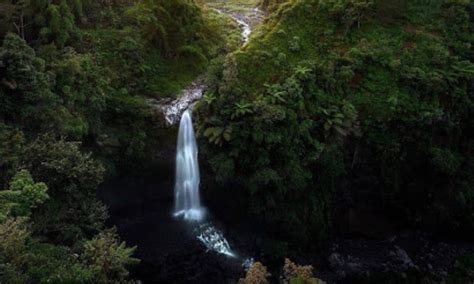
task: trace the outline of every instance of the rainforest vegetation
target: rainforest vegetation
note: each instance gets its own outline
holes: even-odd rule
[[[200,150],[201,173],[208,195],[238,197],[246,216],[263,225],[261,257],[265,265],[281,267],[284,258],[321,252],[330,240],[351,235],[376,238],[385,233],[406,230],[419,231],[473,243],[474,239],[474,2],[467,0],[147,0],[0,0],[0,283],[101,283],[131,280],[130,271],[141,265],[135,247],[123,241],[109,219],[108,207],[97,198],[97,190],[103,183],[125,174],[152,170],[162,157],[153,153],[175,142],[176,129],[159,126],[149,100],[172,99],[201,75],[205,77],[207,91],[192,111]],[[224,12],[243,13],[239,9],[259,7],[266,18],[255,27],[248,43],[243,42],[239,24],[227,14],[213,9],[225,2]],[[444,279],[425,277],[423,283],[471,283],[474,279],[474,254],[465,254]],[[317,268],[298,266],[287,259],[281,270],[283,283],[318,283]],[[238,283],[267,283],[268,273],[260,262],[256,262]]]
[[[473,6],[461,1],[435,1],[428,5],[423,1],[326,1],[288,1],[268,18],[248,46],[236,52],[211,74],[213,84],[200,106],[201,130],[211,143],[204,145],[217,180],[223,183],[237,183],[243,194],[248,194],[251,207],[258,215],[276,224],[286,224],[287,232],[275,232],[299,245],[306,243],[318,244],[316,240],[326,238],[332,213],[341,214],[346,208],[333,209],[332,197],[348,194],[352,199],[378,203],[383,211],[410,226],[443,231],[457,231],[473,235],[473,202],[472,117],[473,73],[470,17]]]

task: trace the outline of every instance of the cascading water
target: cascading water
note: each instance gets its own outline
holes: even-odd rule
[[[198,227],[195,231],[198,240],[199,240],[206,246],[208,250],[212,250],[220,254],[223,254],[232,257],[236,257],[234,253],[232,252],[229,244],[222,233],[211,224],[207,223],[208,224],[203,224]]]
[[[200,202],[199,189],[200,177],[198,161],[198,150],[191,117],[190,109],[195,101],[202,97],[205,88],[205,84],[194,83],[190,88],[185,89],[184,95],[175,100],[170,103],[160,107],[164,114],[168,125],[173,125],[178,122],[181,113],[183,113],[181,117],[178,138],[176,161],[175,205],[174,216],[183,218],[188,221],[202,222],[204,218],[205,211]],[[200,224],[194,231],[194,236],[205,245],[207,249],[232,257],[238,257],[231,250],[230,246],[223,233],[210,223]],[[238,23],[242,31],[242,37],[245,43],[248,42],[251,31],[251,22],[248,16],[247,21],[229,13],[225,13],[230,15]],[[246,270],[253,264],[253,258],[244,260],[243,266]],[[255,18],[261,18],[262,14],[260,10],[256,8],[251,12]],[[224,12],[219,9],[213,9],[220,13]]]
[[[191,221],[202,221],[203,219],[205,210],[200,203],[199,189],[200,177],[198,161],[198,150],[194,131],[192,123],[191,114],[190,110],[186,110],[182,115],[179,127],[176,160],[175,206],[174,216],[178,217],[181,216],[186,220]],[[234,254],[231,252],[229,244],[221,232],[209,223],[201,225],[194,231],[196,238],[200,241],[209,249],[221,254],[234,257]]]
[[[164,118],[164,126],[169,127],[178,124],[183,113],[201,98],[207,87],[206,83],[203,77],[198,77],[190,86],[186,87],[178,97],[174,99],[166,98],[158,100],[150,97],[147,101],[154,111],[158,113],[160,117]],[[264,13],[257,8],[255,8],[244,13],[240,12],[233,12],[225,7],[225,6],[218,8],[210,8],[217,12],[229,16],[237,23],[241,30],[241,34],[244,44],[248,43],[252,31],[252,27],[263,19]]]
[[[201,221],[204,215],[204,209],[201,207],[200,202],[199,189],[200,177],[198,161],[198,150],[194,131],[190,111],[186,110],[182,116],[179,129],[177,146],[176,163],[175,201],[175,216],[182,216],[186,220]]]

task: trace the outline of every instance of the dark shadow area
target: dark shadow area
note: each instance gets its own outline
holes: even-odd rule
[[[136,255],[142,262],[132,269],[132,278],[141,280],[146,283],[205,283],[226,283],[232,280],[236,280],[243,276],[245,272],[242,266],[243,261],[248,257],[255,257],[254,252],[258,251],[257,246],[257,238],[246,221],[235,215],[229,215],[225,206],[206,207],[208,200],[210,205],[218,203],[210,200],[203,192],[203,202],[207,209],[205,222],[210,222],[221,231],[229,242],[232,250],[238,257],[232,258],[210,251],[192,234],[196,226],[185,222],[172,216],[174,200],[174,163],[169,163],[154,170],[156,174],[132,175],[119,177],[103,185],[99,192],[99,197],[109,208],[110,216],[109,225],[116,226],[121,237],[129,245],[138,247]]]

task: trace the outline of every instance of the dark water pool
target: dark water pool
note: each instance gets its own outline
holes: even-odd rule
[[[257,236],[245,228],[245,220],[234,217],[213,214],[221,208],[207,208],[207,221],[212,223],[223,232],[230,244],[233,251],[239,255],[236,259],[207,250],[204,245],[198,241],[193,233],[194,226],[172,216],[174,189],[173,173],[168,171],[145,177],[129,176],[121,177],[109,182],[102,186],[99,192],[99,197],[109,208],[110,216],[109,225],[116,226],[121,237],[130,246],[138,246],[136,256],[142,260],[140,264],[132,269],[132,278],[141,280],[146,283],[231,283],[243,276],[245,272],[242,266],[244,259],[248,257],[255,257]],[[205,207],[207,198],[203,198]],[[218,222],[219,218],[226,222]]]

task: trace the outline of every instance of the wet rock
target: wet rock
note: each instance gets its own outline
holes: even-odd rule
[[[160,127],[170,127],[179,124],[182,115],[186,110],[191,109],[197,101],[201,99],[207,88],[207,85],[204,78],[200,77],[189,86],[182,91],[175,99],[170,98],[156,99],[151,98],[147,100],[148,105],[150,106],[154,114],[154,117]],[[247,43],[251,34],[253,27],[263,19],[264,14],[260,9],[256,8],[249,10],[244,13],[234,13],[223,8],[212,8],[217,12],[231,16],[238,24],[242,31],[242,37],[245,43]]]
[[[339,254],[335,252],[336,253],[332,253],[328,258],[328,261],[331,268],[336,269],[337,269],[343,266],[344,264],[344,258]]]
[[[171,98],[163,99],[158,99],[150,98],[146,100],[147,104],[150,109],[152,116],[151,115],[153,126],[154,126],[158,128],[162,128],[167,127],[167,124],[165,115],[163,111],[163,106],[171,103],[172,99]]]
[[[412,260],[407,253],[407,252],[398,246],[395,246],[395,250],[391,251],[390,254],[395,264],[400,265],[400,266],[403,270],[408,268],[412,268],[415,267],[415,266]]]
[[[207,86],[203,78],[199,78],[189,86],[183,90],[181,94],[175,99],[170,98],[158,99],[149,98],[147,101],[148,104],[153,111],[155,120],[159,122],[162,126],[169,127],[178,124],[180,120],[182,115],[186,110],[191,108],[203,95]]]
[[[339,278],[345,278],[347,274],[346,273],[344,270],[338,270],[336,273]]]
[[[347,263],[347,269],[350,274],[359,275],[365,273],[360,269],[362,268],[362,264],[359,262],[349,262],[351,263]]]

